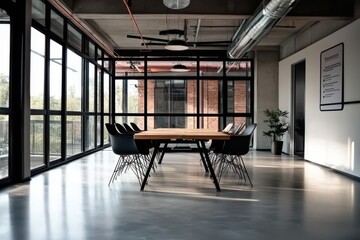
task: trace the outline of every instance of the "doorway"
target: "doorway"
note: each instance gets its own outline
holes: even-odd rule
[[[305,69],[306,65],[305,60],[300,62],[293,65],[292,68],[292,75],[293,97],[293,111],[294,141],[294,155],[304,158],[305,143],[304,145],[305,133]]]

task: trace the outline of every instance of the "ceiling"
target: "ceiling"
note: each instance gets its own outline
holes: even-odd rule
[[[213,0],[209,1],[199,0],[191,0],[190,5],[184,9],[178,10],[168,9],[161,0],[63,0],[61,1],[68,7],[76,18],[81,20],[92,31],[101,38],[109,48],[118,52],[131,49],[142,50],[163,49],[164,46],[153,45],[156,41],[145,40],[146,46],[142,45],[143,41],[139,39],[127,38],[128,35],[142,36],[146,38],[161,38],[167,41],[173,38],[184,37],[172,34],[160,36],[159,32],[163,30],[175,29],[184,30],[187,42],[222,41],[230,41],[234,33],[242,22],[254,14],[257,8],[268,1],[254,0]],[[320,21],[333,20],[354,20],[354,10],[358,0],[299,0],[295,6],[271,31],[269,35],[264,38],[257,44],[256,48],[278,48],[282,42],[298,32],[302,31]],[[199,43],[190,45],[190,49],[227,49],[228,44],[208,46],[203,46]],[[132,20],[128,10],[132,13],[135,21]],[[127,9],[125,2],[129,5],[129,9]]]

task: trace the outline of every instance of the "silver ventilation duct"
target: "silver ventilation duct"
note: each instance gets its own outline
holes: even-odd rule
[[[265,5],[264,3],[260,5],[258,9],[255,13],[245,24],[241,24],[233,36],[232,41],[228,49],[227,54],[230,58],[239,58],[249,51],[262,39],[267,35],[279,20],[283,17],[292,9],[295,4],[296,0],[271,0]]]

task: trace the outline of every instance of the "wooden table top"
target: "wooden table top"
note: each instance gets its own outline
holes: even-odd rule
[[[135,139],[158,140],[184,139],[191,140],[206,140],[210,139],[221,140],[226,140],[230,138],[228,134],[212,129],[196,129],[174,128],[158,128],[152,130],[140,132],[135,134],[134,137]]]

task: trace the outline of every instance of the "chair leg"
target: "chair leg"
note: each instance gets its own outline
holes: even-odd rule
[[[109,181],[108,186],[110,186],[110,183],[113,182],[119,170],[119,167],[121,163],[122,157],[123,156],[119,156],[119,157],[116,164],[112,174]]]
[[[240,156],[239,156],[242,163],[243,168],[245,173],[246,174],[251,186],[252,188],[253,186],[253,185],[250,178],[247,170],[244,162],[242,157]]]

